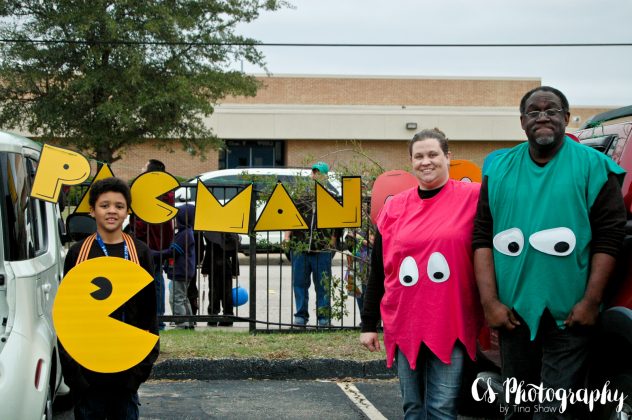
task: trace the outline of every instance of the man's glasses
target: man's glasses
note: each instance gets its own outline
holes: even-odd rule
[[[549,118],[554,117],[562,113],[564,111],[561,109],[547,109],[543,111],[532,111],[524,113],[524,115],[530,119],[537,119],[541,117],[543,115]]]

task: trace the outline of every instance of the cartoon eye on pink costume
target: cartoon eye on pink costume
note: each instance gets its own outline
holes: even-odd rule
[[[413,286],[418,283],[419,277],[419,271],[415,259],[410,256],[406,256],[402,261],[399,272],[399,277],[400,283],[404,286],[408,287]]]
[[[450,276],[450,269],[446,259],[442,254],[438,252],[431,253],[428,263],[427,270],[428,278],[432,281],[436,283],[442,283],[448,280]]]
[[[450,269],[446,259],[440,252],[433,252],[428,260],[427,269],[428,278],[433,282],[440,283],[447,281],[450,276]],[[412,256],[407,256],[402,261],[399,272],[400,283],[404,286],[409,287],[413,286],[418,283],[419,277],[419,271],[415,260]]]

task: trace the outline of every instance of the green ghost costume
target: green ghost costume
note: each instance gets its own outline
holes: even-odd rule
[[[562,146],[554,158],[543,167],[538,166],[529,156],[528,142],[521,144],[493,161],[488,172],[488,189],[489,203],[493,221],[493,252],[499,297],[502,303],[515,310],[526,321],[531,333],[531,340],[535,339],[542,313],[547,307],[560,328],[564,326],[564,322],[574,305],[583,297],[590,271],[590,252],[591,232],[589,216],[591,207],[606,181],[609,173],[624,174],[623,170],[606,156],[588,147],[565,138]]]

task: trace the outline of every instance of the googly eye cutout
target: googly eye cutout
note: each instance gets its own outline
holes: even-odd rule
[[[450,271],[449,266],[446,259],[442,254],[438,252],[433,252],[428,260],[427,273],[430,280],[436,283],[440,283],[444,282],[448,280],[450,276]]]
[[[520,255],[524,247],[524,236],[520,229],[516,228],[510,228],[495,235],[493,239],[493,247],[499,252],[505,255],[514,257]]]
[[[419,273],[416,261],[412,256],[406,256],[400,265],[399,276],[400,283],[404,286],[408,287],[413,286],[418,283],[419,277]]]
[[[533,248],[543,253],[555,256],[566,256],[573,252],[576,244],[576,238],[574,233],[570,229],[563,227],[558,227],[537,232],[532,234],[529,238],[529,242]]]

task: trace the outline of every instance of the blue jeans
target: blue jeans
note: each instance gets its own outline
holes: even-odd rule
[[[461,385],[465,354],[461,345],[457,344],[454,348],[451,357],[451,364],[445,364],[423,345],[420,350],[416,364],[416,370],[411,369],[407,359],[398,349],[396,357],[397,369],[403,403],[404,419],[457,419],[457,402]]]
[[[329,290],[324,287],[323,276],[328,283],[331,278],[331,272],[332,252],[324,252],[304,253],[292,252],[291,256],[292,264],[292,279],[296,308],[295,319],[295,323],[300,324],[306,324],[309,318],[308,306],[309,302],[309,289],[312,276],[316,293],[317,305],[317,317],[319,325],[328,325],[330,318],[330,303]]]
[[[513,331],[499,330],[503,380],[515,377],[518,383],[522,381],[537,385],[542,383],[546,388],[575,390],[586,387],[585,380],[587,374],[590,351],[590,341],[594,334],[594,327],[568,327],[564,329],[559,328],[547,309],[542,315],[535,340],[531,341],[529,328],[524,320],[514,311],[515,316],[521,323]],[[535,406],[524,403],[521,406],[522,410],[509,406],[505,418],[515,419],[562,418],[589,418],[583,404],[569,404],[566,412],[561,413],[557,411],[548,413],[543,410],[536,410]],[[554,401],[537,404],[544,407],[559,407],[560,403]]]
[[[88,392],[77,401],[75,402],[74,411],[75,420],[97,420],[102,419],[115,420],[135,420],[139,419],[139,398],[137,392],[122,391],[109,393],[93,390],[88,390]]]

